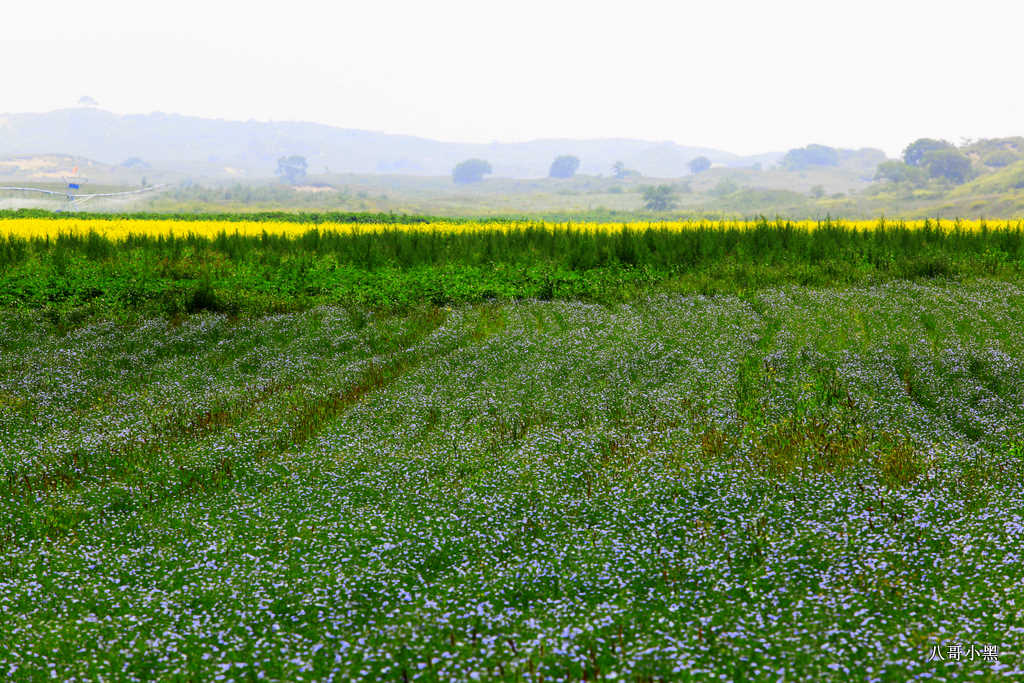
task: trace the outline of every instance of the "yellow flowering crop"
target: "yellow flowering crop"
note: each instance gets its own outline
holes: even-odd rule
[[[611,222],[475,221],[443,221],[384,224],[329,222],[316,224],[299,222],[246,220],[234,221],[115,218],[11,218],[0,220],[0,237],[14,236],[23,238],[54,237],[63,234],[85,235],[94,232],[114,240],[122,240],[132,235],[185,237],[190,234],[209,238],[225,232],[229,235],[258,236],[264,233],[275,235],[298,236],[316,228],[322,232],[359,233],[399,230],[450,234],[496,230],[511,230],[527,228],[570,229],[589,232],[615,232],[625,227],[641,231],[649,228],[682,231],[705,228],[746,229],[756,228],[760,222],[728,220],[716,221]],[[938,224],[944,232],[958,229],[968,232],[979,231],[986,222],[977,220],[943,220]],[[877,229],[884,222],[877,220],[835,222],[831,224],[861,231]],[[925,220],[902,221],[886,220],[884,226],[920,229],[926,226]],[[779,221],[798,229],[815,230],[824,224],[817,221],[802,220],[798,221]],[[1019,224],[994,222],[986,224],[991,229],[1020,226]],[[933,219],[926,223],[934,230],[938,223]]]

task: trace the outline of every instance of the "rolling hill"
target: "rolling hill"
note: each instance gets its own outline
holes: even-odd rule
[[[159,170],[177,172],[192,176],[252,178],[272,176],[278,157],[295,154],[307,157],[310,173],[379,173],[413,175],[448,175],[455,163],[474,156],[489,160],[496,176],[514,178],[546,177],[551,161],[559,154],[573,154],[581,159],[581,174],[608,174],[617,160],[649,177],[679,177],[689,174],[688,163],[695,156],[705,155],[717,165],[742,167],[760,163],[767,166],[781,158],[781,152],[745,157],[714,149],[685,146],[670,142],[654,142],[626,139],[572,140],[537,140],[528,142],[479,144],[443,142],[418,137],[340,128],[316,123],[232,121],[159,113],[122,115],[87,107],[40,113],[0,114],[0,156],[60,154],[83,157],[115,166],[132,159],[141,160]]]

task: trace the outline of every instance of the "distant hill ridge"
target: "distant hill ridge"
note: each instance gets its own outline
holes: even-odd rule
[[[627,139],[567,140],[540,140],[518,143],[451,143],[410,136],[340,128],[322,124],[299,122],[230,121],[161,113],[121,115],[90,107],[58,110],[44,113],[0,114],[0,157],[19,155],[69,154],[115,165],[131,159],[142,160],[156,169],[213,177],[266,177],[274,174],[278,157],[298,154],[307,158],[310,173],[379,173],[421,175],[448,175],[456,163],[475,156],[489,161],[498,177],[525,178],[546,176],[553,158],[563,154],[575,155],[581,160],[580,173],[609,175],[616,160],[645,175],[655,177],[679,177],[689,174],[688,161],[703,155],[716,164],[731,166],[770,165],[781,159],[782,152],[743,157],[715,149]]]

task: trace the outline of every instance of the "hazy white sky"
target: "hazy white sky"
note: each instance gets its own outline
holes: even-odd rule
[[[52,0],[46,3],[6,3],[2,15],[0,112],[41,111],[75,105],[82,94],[94,97],[103,108],[122,113],[170,112],[231,119],[298,120],[459,141],[512,141],[546,137],[632,137],[714,147],[741,153],[782,150],[811,143],[881,147],[894,156],[916,137],[973,138],[1024,134],[1024,90],[1021,86],[1020,31],[1024,10],[1016,1],[875,0],[669,1],[525,0],[498,3],[475,0],[245,3],[206,1]]]

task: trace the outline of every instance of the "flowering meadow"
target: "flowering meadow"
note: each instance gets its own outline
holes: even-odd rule
[[[0,285],[0,676],[12,680],[772,680],[1019,680],[1024,671],[1024,297],[1011,240],[982,242],[956,259],[932,244],[925,253],[938,270],[896,271],[914,241],[905,250],[884,241],[893,271],[866,260],[832,260],[833,277],[865,271],[837,286],[816,285],[828,273],[808,258],[773,280],[757,279],[703,293],[679,270],[657,281],[636,276],[614,292],[441,296],[446,290],[392,307],[358,303],[329,288],[317,293],[252,288],[277,303],[258,310],[221,310],[232,292],[226,273],[255,266],[231,240],[114,247],[97,237],[57,243],[8,242]],[[208,265],[208,289],[172,316],[146,305],[176,282],[169,272]],[[291,262],[262,241],[270,286]],[[342,269],[352,244],[324,242],[318,247]],[[441,265],[406,264],[397,255],[385,265],[398,273]],[[641,267],[599,262],[609,272],[643,274]],[[510,245],[543,254],[543,238]],[[119,289],[110,273],[130,273],[137,279]],[[735,275],[748,261],[724,251]],[[37,282],[27,275],[30,262],[47,271]],[[819,244],[796,235],[794,250]]]
[[[372,233],[397,229],[407,232],[458,235],[495,231],[507,232],[542,227],[556,231],[572,231],[584,233],[616,233],[625,229],[635,232],[652,230],[672,233],[708,230],[733,231],[750,231],[769,223],[799,231],[813,231],[824,226],[862,232],[899,228],[913,231],[930,230],[946,233],[957,231],[975,233],[990,230],[1022,231],[1024,221],[946,220],[939,219],[826,221],[804,220],[686,220],[609,222],[520,220],[512,219],[427,219],[393,216],[372,220],[360,215],[330,214],[314,218],[301,214],[295,216],[268,214],[250,218],[243,214],[183,216],[81,215],[67,218],[51,215],[40,217],[23,217],[16,211],[0,220],[0,237],[56,239],[60,235],[85,236],[93,233],[120,242],[133,237],[197,237],[214,238],[221,234],[242,237],[258,237],[264,234],[298,238],[315,226],[319,231],[344,235]]]

